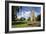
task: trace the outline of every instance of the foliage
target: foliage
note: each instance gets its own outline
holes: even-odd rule
[[[26,18],[22,17],[21,16],[20,21],[24,21],[25,19]]]
[[[38,15],[36,19],[38,21],[42,20],[41,19],[41,15]]]
[[[25,21],[23,22],[19,21],[21,22],[12,21],[12,25],[19,24],[23,24],[28,22]]]
[[[29,21],[30,21],[31,18],[30,17],[26,20]]]
[[[19,7],[17,6],[12,6],[12,21],[16,21],[15,20],[17,16],[16,15],[17,11],[19,11]]]

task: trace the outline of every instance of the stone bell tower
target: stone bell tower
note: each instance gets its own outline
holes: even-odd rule
[[[35,21],[35,13],[34,9],[32,9],[31,16],[31,22],[34,23]]]

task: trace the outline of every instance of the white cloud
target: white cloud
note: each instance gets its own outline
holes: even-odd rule
[[[26,18],[26,19],[31,16],[30,13],[31,15],[31,11],[25,11],[25,14],[24,12],[20,13],[23,15],[18,15],[17,19],[18,17],[20,19],[22,17]]]
[[[17,16],[18,19],[22,18],[20,17],[22,16]]]
[[[30,16],[31,12],[32,11],[27,11],[26,13],[25,11],[24,17],[28,18]]]

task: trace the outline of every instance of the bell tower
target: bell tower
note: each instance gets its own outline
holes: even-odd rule
[[[31,14],[31,22],[34,23],[35,21],[35,12],[33,7]]]

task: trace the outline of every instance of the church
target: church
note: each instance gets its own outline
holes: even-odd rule
[[[30,24],[34,24],[36,21],[35,17],[36,19],[35,14],[34,8],[33,11],[32,9],[30,16],[31,14],[31,18],[29,22],[27,23]]]

